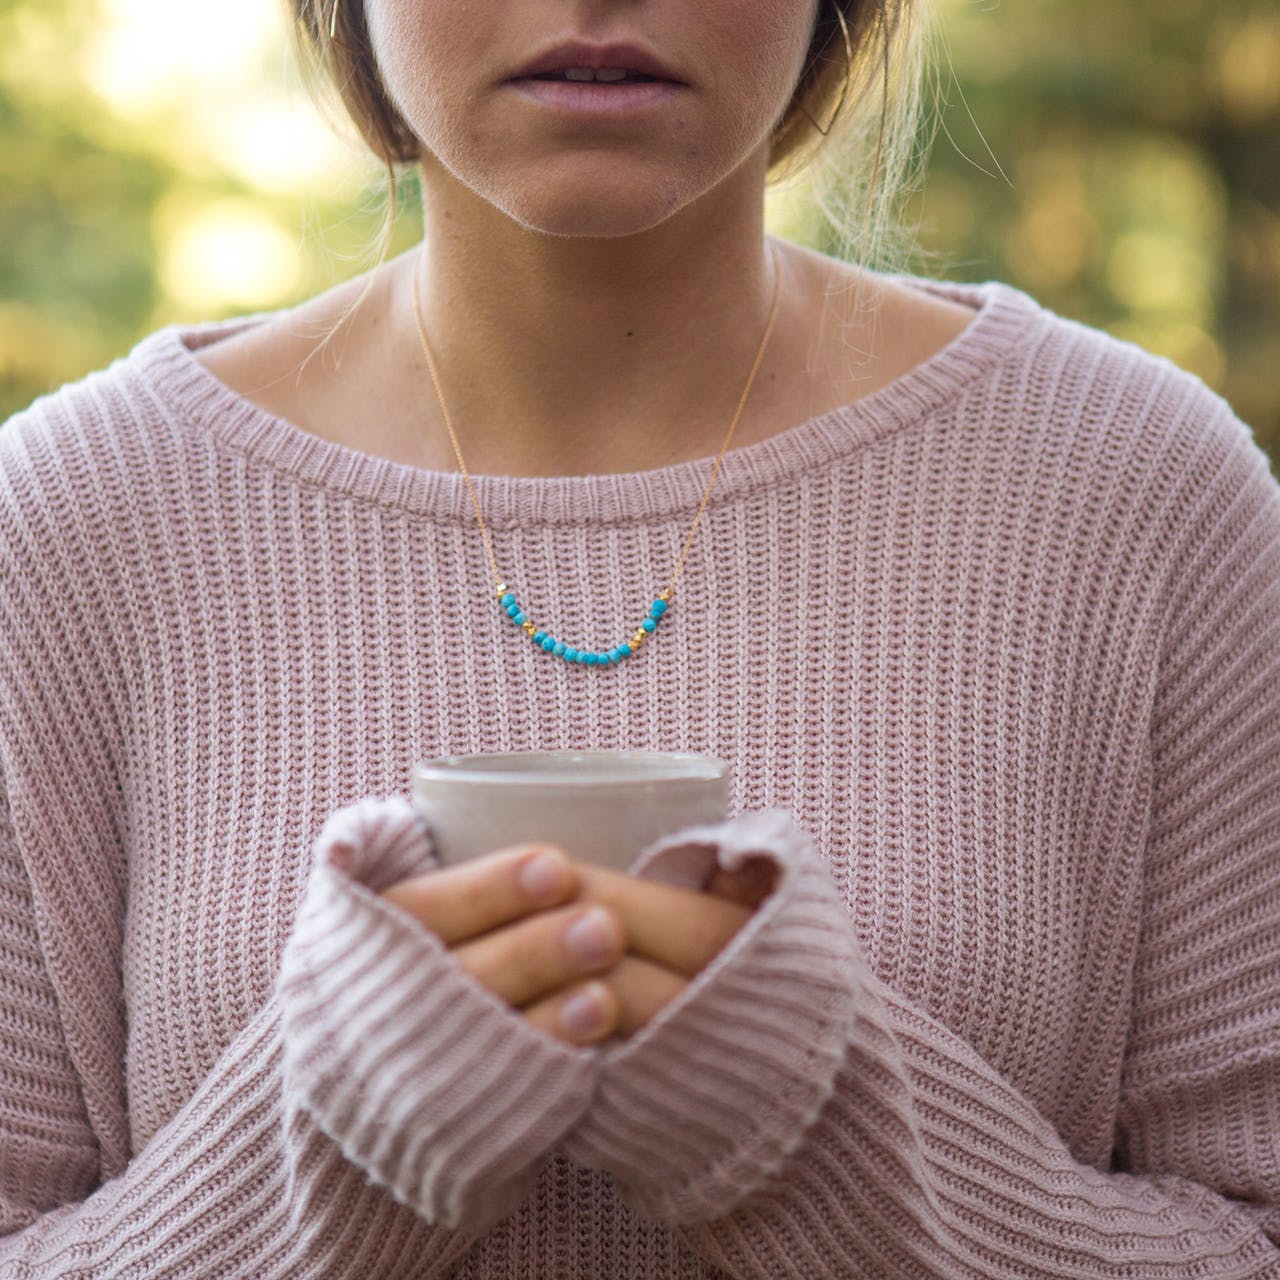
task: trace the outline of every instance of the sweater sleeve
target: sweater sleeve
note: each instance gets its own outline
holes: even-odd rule
[[[1239,432],[1223,450],[1205,449],[1181,499],[1182,539],[1173,547],[1151,740],[1154,776],[1130,1032],[1121,1084],[1113,1159],[1105,1170],[1078,1162],[1049,1122],[961,1038],[882,984],[837,927],[842,908],[806,836],[777,827],[755,842],[783,871],[774,894],[732,943],[643,1033],[605,1055],[597,1100],[564,1144],[572,1159],[610,1171],[635,1209],[671,1224],[706,1259],[733,1277],[1007,1278],[1052,1277],[1280,1277],[1280,493],[1260,452]],[[659,850],[641,870],[693,886],[705,881],[707,858],[735,866],[743,844],[728,830],[703,832],[700,846]]]
[[[270,1000],[235,1038],[189,1100],[114,1179],[98,1181],[99,1160],[54,989],[45,972],[39,920],[6,804],[0,803],[0,1271],[19,1280],[49,1277],[216,1276],[262,1280],[344,1276],[399,1277],[411,1256],[415,1275],[440,1276],[475,1242],[484,1227],[516,1206],[531,1185],[542,1157],[585,1106],[590,1092],[591,1058],[538,1033],[462,973],[434,938],[377,896],[380,888],[430,863],[429,836],[405,801],[367,801],[334,815],[317,843],[313,872]]]

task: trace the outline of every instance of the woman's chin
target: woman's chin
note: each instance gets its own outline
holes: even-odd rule
[[[677,200],[672,187],[657,192],[651,187],[621,185],[608,191],[578,183],[565,183],[555,190],[490,192],[486,196],[499,209],[526,230],[550,236],[580,238],[622,238],[647,232],[670,218],[685,202]]]
[[[673,211],[668,208],[649,210],[635,204],[616,207],[595,205],[592,201],[558,207],[536,206],[518,206],[505,210],[511,219],[526,229],[542,235],[578,239],[622,239],[628,236],[639,236],[667,220]]]

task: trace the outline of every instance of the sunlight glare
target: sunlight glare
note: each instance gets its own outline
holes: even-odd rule
[[[103,0],[103,18],[100,32],[87,51],[85,73],[92,87],[123,115],[145,114],[173,101],[183,101],[199,85],[225,94],[245,79],[279,35],[281,23],[277,9],[258,0],[219,0],[219,4],[154,0]]]
[[[288,298],[301,282],[303,265],[299,244],[250,201],[227,199],[196,207],[184,207],[186,201],[178,199],[158,217],[158,229],[164,249],[160,277],[169,296],[194,313],[231,307],[271,307]]]

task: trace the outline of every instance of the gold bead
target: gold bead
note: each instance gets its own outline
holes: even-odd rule
[[[523,628],[529,636],[533,636],[537,629],[535,624],[531,621],[527,621],[522,624]]]
[[[639,629],[630,642],[633,653],[645,639],[649,633],[643,629]]]

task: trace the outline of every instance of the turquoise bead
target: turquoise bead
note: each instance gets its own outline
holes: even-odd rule
[[[540,629],[535,631],[533,638],[534,642],[540,645],[546,637],[547,633],[543,630]]]
[[[554,649],[556,642],[554,638],[548,635],[547,634],[540,643],[543,650],[549,652]]]
[[[506,606],[505,611],[509,617],[514,617],[519,611],[519,606],[514,601]]]
[[[512,615],[513,621],[518,625],[522,625],[527,620],[527,616],[523,610],[519,610]]]
[[[561,656],[564,654],[566,646],[561,641],[555,641],[552,651],[556,656]]]
[[[660,618],[666,611],[668,607],[668,602],[658,599],[653,602],[651,609],[651,614],[656,618]]]
[[[654,618],[646,618],[641,622],[640,626],[645,630],[651,633],[656,629],[657,623]]]
[[[569,662],[576,662],[578,651],[574,647],[566,645],[562,656]]]
[[[509,592],[500,597],[500,604],[505,607],[509,606],[515,603],[515,598],[513,593]]]

